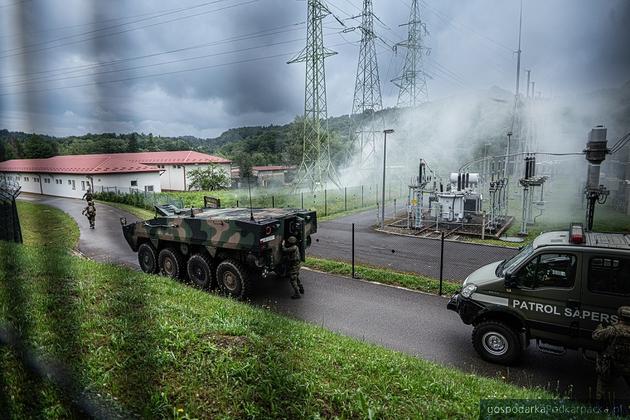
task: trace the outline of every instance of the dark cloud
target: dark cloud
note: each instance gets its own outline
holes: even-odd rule
[[[305,43],[305,26],[283,28],[286,32],[141,59],[98,68],[85,72],[61,71],[45,75],[60,80],[9,88],[5,84],[20,78],[2,79],[0,89],[2,109],[0,126],[16,129],[36,128],[57,134],[79,133],[83,130],[147,130],[170,135],[215,135],[235,125],[285,123],[303,112],[304,64],[285,64]],[[245,4],[248,0],[229,0],[198,7],[204,0],[169,2],[110,0],[49,0],[45,2],[24,2],[0,16],[0,43],[3,51],[25,46],[43,51],[0,59],[0,74],[29,73],[147,55],[263,31],[306,20],[306,1],[266,0]],[[619,86],[630,77],[630,3],[624,0],[597,2],[589,0],[525,0],[524,5],[523,36],[523,69],[530,68],[538,89],[548,95]],[[421,16],[431,34],[426,41],[432,52],[425,60],[431,100],[495,85],[513,91],[519,0],[425,0]],[[360,31],[348,31],[359,22],[350,18],[360,13],[361,0],[329,0],[330,9],[348,28],[343,34],[339,22],[330,16],[324,21],[325,43],[340,53],[326,60],[328,115],[346,114],[351,110]],[[406,37],[406,27],[398,26],[408,20],[408,0],[375,0],[374,10],[380,19],[375,28],[382,38],[377,43],[384,106],[394,106],[398,92],[389,80],[399,75],[404,49],[394,56],[390,46]],[[187,7],[192,9],[152,19],[152,14]],[[199,66],[205,70],[181,72]],[[29,96],[14,93],[34,90]]]

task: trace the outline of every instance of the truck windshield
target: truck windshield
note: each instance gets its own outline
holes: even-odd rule
[[[503,277],[504,273],[512,267],[516,266],[528,258],[532,255],[534,250],[532,245],[530,244],[522,249],[519,253],[514,256],[510,258],[505,260],[498,265],[495,274],[499,277]]]

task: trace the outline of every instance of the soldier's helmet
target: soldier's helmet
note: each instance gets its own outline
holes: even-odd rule
[[[618,315],[619,319],[626,323],[630,323],[630,306],[622,306],[618,308]]]
[[[294,236],[290,236],[287,240],[287,241],[290,245],[294,245],[297,244],[297,238]]]

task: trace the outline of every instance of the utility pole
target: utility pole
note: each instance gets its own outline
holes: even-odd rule
[[[357,69],[353,102],[352,115],[356,118],[361,116],[361,125],[355,133],[359,141],[359,151],[362,162],[369,165],[369,159],[376,156],[375,152],[376,134],[382,130],[382,120],[378,128],[375,113],[382,109],[382,98],[375,43],[376,35],[373,28],[374,18],[372,0],[363,0],[362,20],[359,28],[362,34]],[[365,117],[369,117],[369,121],[365,121]]]
[[[331,13],[321,0],[307,0],[307,36],[306,47],[293,59],[287,63],[306,62],[304,121],[303,122],[303,155],[296,179],[296,187],[308,186],[311,191],[325,188],[326,182],[331,181],[337,186],[342,187],[330,158],[329,135],[328,131],[325,72],[324,59],[337,53],[324,47],[322,24],[323,19]]]
[[[407,49],[404,63],[401,75],[391,81],[399,88],[399,93],[397,103],[398,107],[405,106],[409,106],[413,107],[427,101],[428,97],[426,78],[429,77],[423,70],[423,56],[428,49],[424,46],[423,37],[428,35],[425,23],[421,21],[420,16],[419,4],[418,0],[412,0],[409,21],[399,26],[408,26],[408,39],[394,45],[394,51],[396,52],[399,46]]]
[[[535,82],[533,81],[531,82],[532,86],[531,92],[532,99],[535,99]]]
[[[518,99],[519,93],[520,72],[521,60],[521,52],[522,54],[521,45],[522,23],[522,16],[523,4],[522,0],[521,0],[520,5],[519,27],[518,46],[518,50],[516,51],[517,55],[517,64],[516,83],[516,87],[515,94]]]
[[[526,98],[530,99],[530,82],[531,70],[527,69],[529,70],[526,70],[527,74],[527,91]]]

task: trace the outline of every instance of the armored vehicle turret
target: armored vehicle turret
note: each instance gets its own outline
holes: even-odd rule
[[[198,287],[206,289],[217,285],[223,294],[240,299],[247,297],[257,279],[273,274],[284,278],[288,268],[288,262],[282,252],[284,240],[291,236],[296,236],[302,261],[311,242],[311,235],[317,231],[316,212],[302,209],[280,208],[257,209],[243,208],[198,208],[180,209],[170,205],[156,206],[156,215],[154,219],[127,224],[126,219],[121,219],[124,237],[133,251],[137,252],[140,268],[147,273],[158,273],[175,278],[183,279],[187,278]]]

